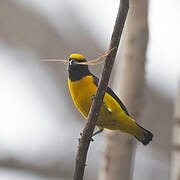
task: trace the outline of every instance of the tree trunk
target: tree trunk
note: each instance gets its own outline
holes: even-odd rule
[[[116,64],[115,73],[115,78],[113,88],[117,93],[117,94],[122,100],[133,118],[138,119],[141,107],[141,98],[143,93],[144,81],[145,64],[147,43],[148,41],[148,24],[147,20],[148,0],[130,0],[130,8],[124,31],[122,48],[121,49],[121,64]],[[129,180],[131,176],[131,168],[133,147],[133,143],[132,138],[130,135],[112,131],[107,133],[106,146],[104,162],[102,169],[100,173],[99,180]]]
[[[172,151],[171,172],[171,180],[180,180],[180,82],[179,84],[178,93],[175,104],[175,120],[173,126],[173,144]]]

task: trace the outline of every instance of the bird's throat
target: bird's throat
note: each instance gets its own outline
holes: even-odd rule
[[[71,81],[77,81],[81,79],[86,76],[92,74],[88,71],[90,70],[78,69],[68,68],[69,77]]]

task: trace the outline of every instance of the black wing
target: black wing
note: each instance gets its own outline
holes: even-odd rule
[[[121,107],[125,112],[128,116],[130,116],[127,109],[123,103],[113,91],[112,89],[108,87],[106,90],[106,92],[110,95],[118,102]],[[94,75],[92,73],[92,75],[94,79],[94,83],[97,87],[98,85],[99,79]]]

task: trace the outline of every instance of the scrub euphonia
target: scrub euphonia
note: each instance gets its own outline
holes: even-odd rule
[[[93,134],[93,136],[103,131],[104,128],[112,130],[119,130],[126,133],[133,135],[134,137],[145,145],[146,145],[153,139],[153,134],[136,123],[134,119],[130,116],[125,106],[112,90],[112,89],[108,87],[105,94],[102,107],[101,106],[100,114],[96,123],[98,131]],[[80,54],[71,54],[69,58],[68,73],[69,73],[68,82],[69,87],[71,95],[75,105],[85,118],[87,118],[93,100],[94,94],[95,96],[98,83],[99,79],[89,71],[88,66],[79,64],[82,62],[87,62],[84,56]]]

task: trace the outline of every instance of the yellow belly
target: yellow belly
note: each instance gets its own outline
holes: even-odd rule
[[[105,109],[103,105],[102,105],[99,117],[98,118],[96,125],[103,126],[101,127],[113,130],[121,130],[127,133],[127,129],[133,129],[135,124],[133,119],[128,116],[127,115],[123,110],[116,100],[113,98],[107,93],[105,93],[104,101],[105,105],[113,113],[110,113]],[[97,87],[94,83],[93,78],[90,74],[90,76],[86,76],[80,80],[72,82],[69,78],[68,81],[69,87],[72,98],[75,104],[78,109],[83,115],[87,119],[88,115],[92,102],[92,98],[94,94],[95,95]]]

